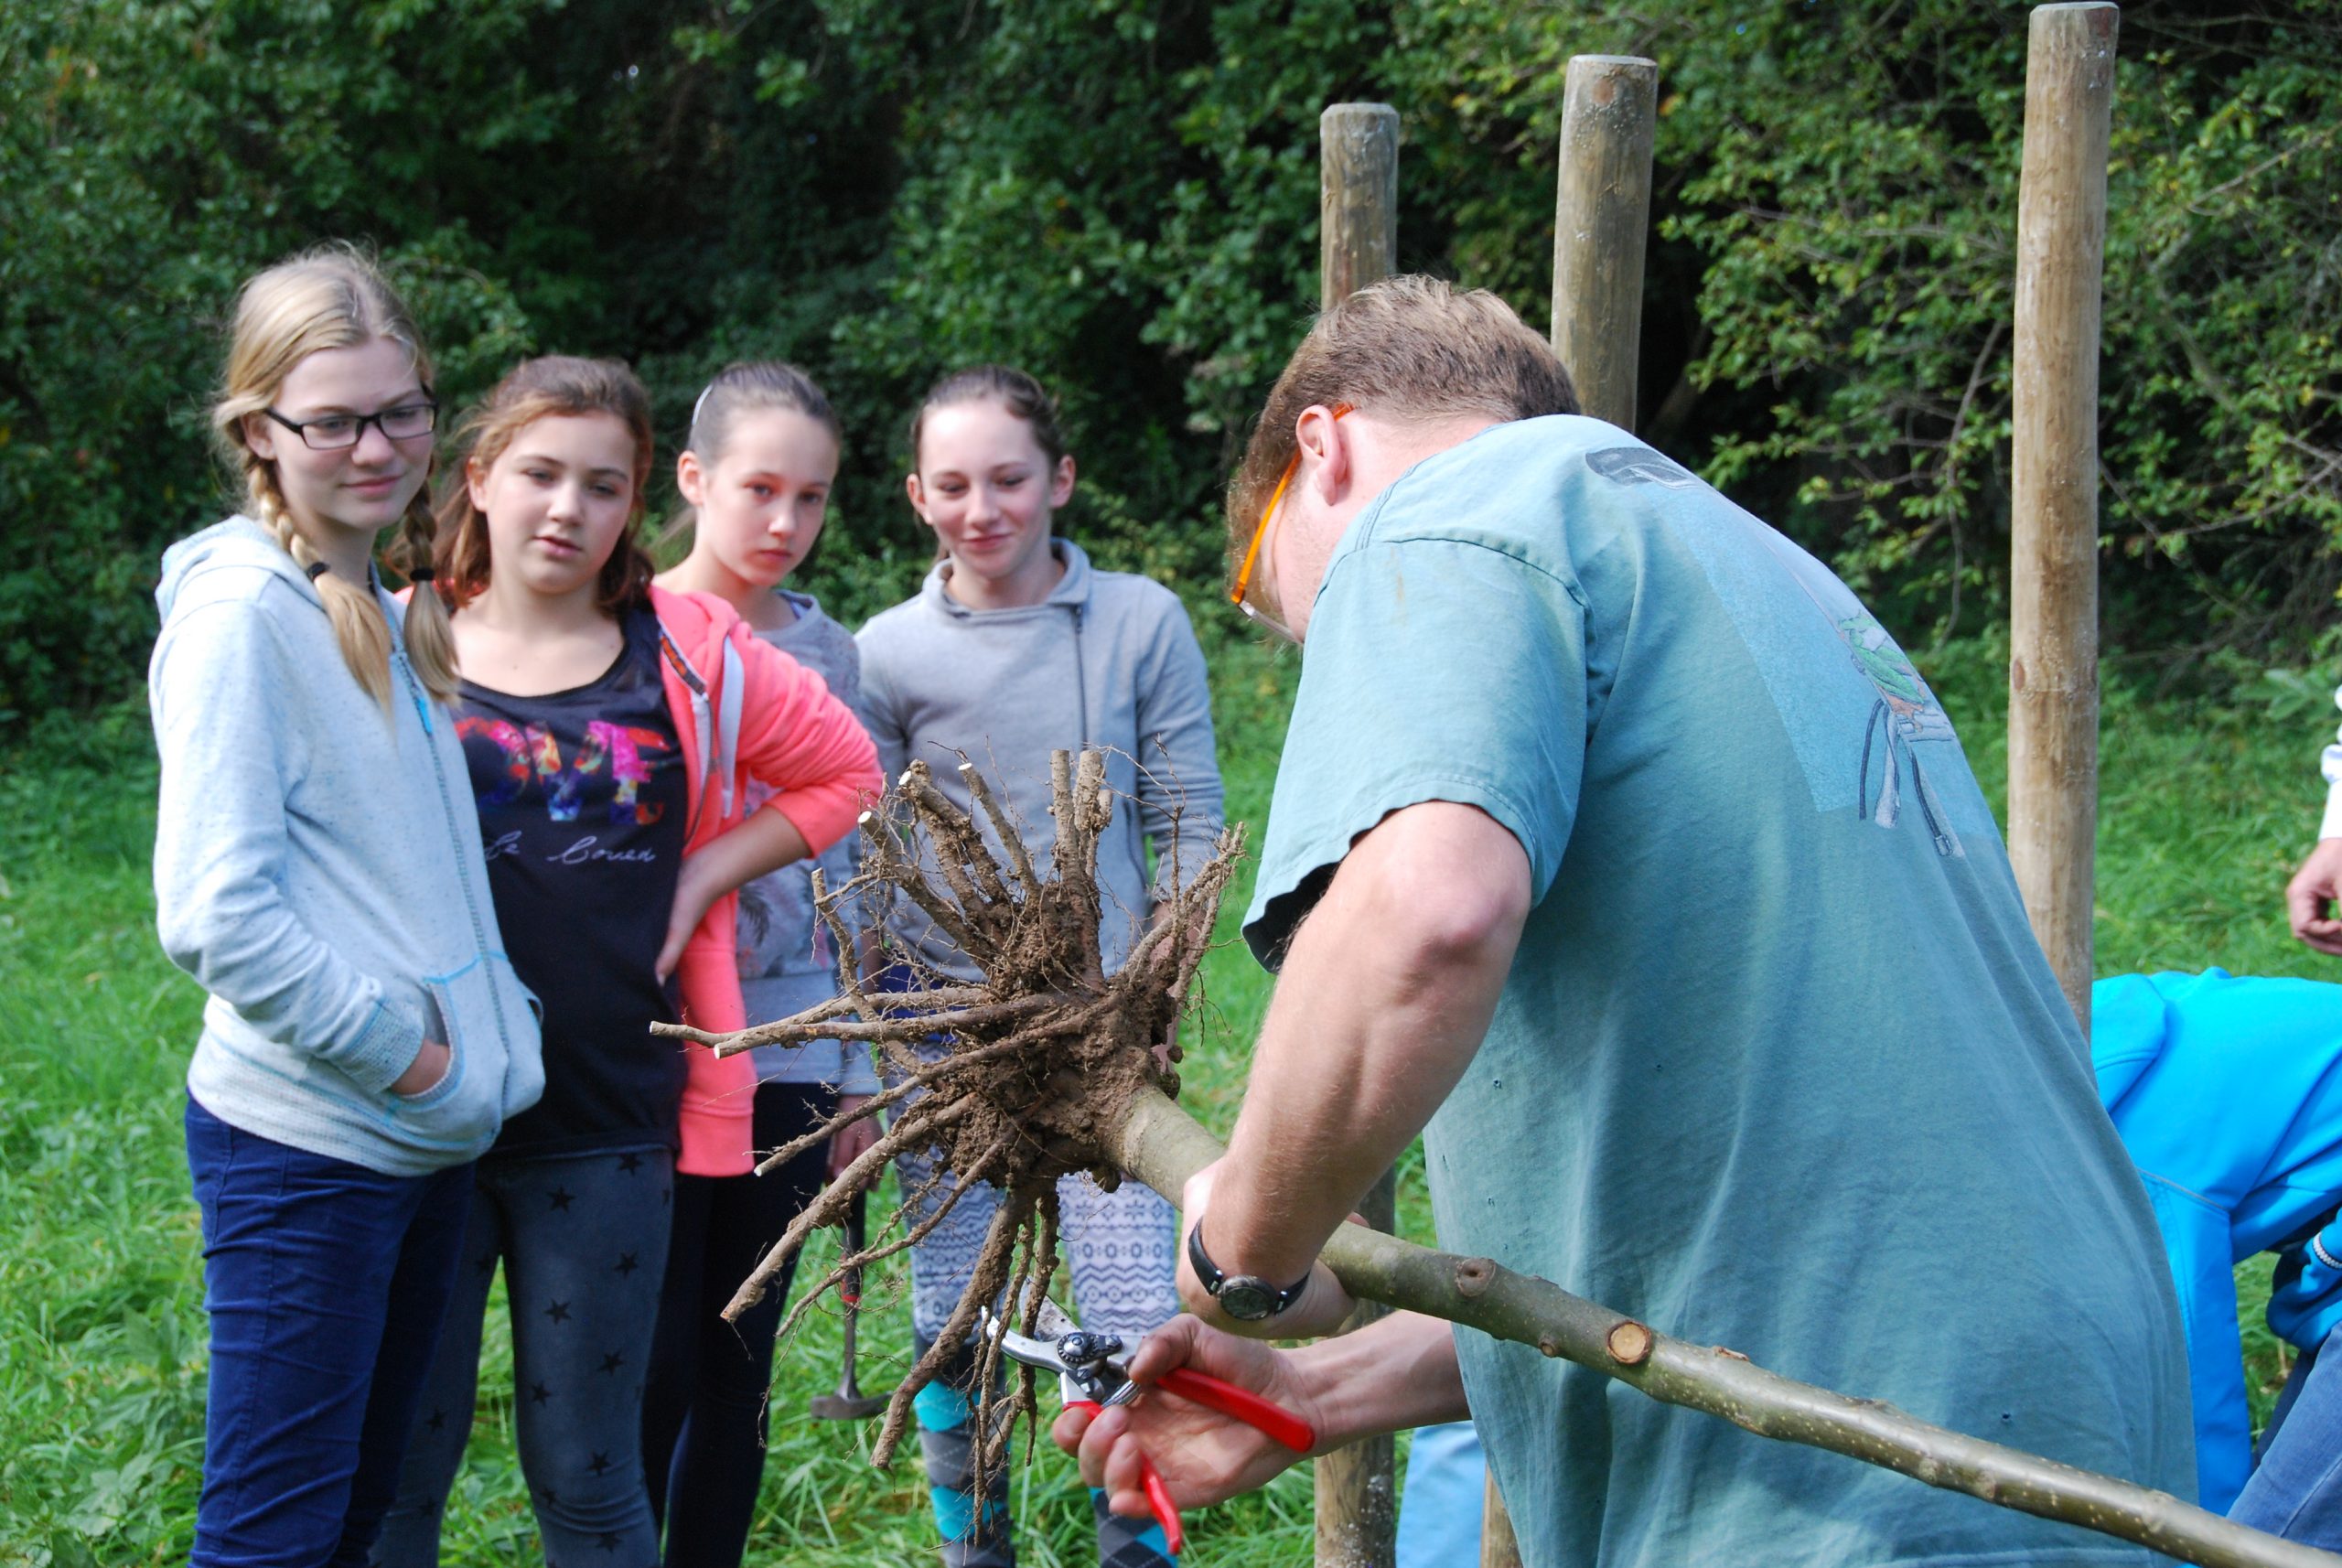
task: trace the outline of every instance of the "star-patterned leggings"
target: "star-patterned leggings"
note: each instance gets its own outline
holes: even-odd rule
[[[549,1568],[657,1568],[660,1548],[646,1490],[640,1444],[643,1379],[650,1357],[671,1217],[671,1155],[657,1148],[480,1162],[457,1281],[376,1562],[385,1568],[432,1568],[439,1560],[440,1522],[472,1424],[485,1303],[497,1262],[503,1262],[511,1314],[518,1445]]]

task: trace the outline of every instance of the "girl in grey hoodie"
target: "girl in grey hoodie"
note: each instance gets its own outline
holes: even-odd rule
[[[915,469],[906,482],[912,506],[938,536],[940,557],[915,598],[876,616],[860,633],[865,715],[890,778],[917,757],[931,764],[936,784],[980,822],[956,767],[963,755],[986,771],[1039,865],[1052,853],[1048,760],[1054,749],[1103,748],[1117,811],[1098,848],[1098,878],[1106,907],[1100,935],[1108,970],[1116,969],[1159,900],[1205,865],[1221,826],[1222,810],[1203,658],[1178,598],[1149,578],[1094,570],[1077,545],[1052,533],[1052,515],[1069,499],[1076,478],[1047,392],[1022,371],[983,366],[948,377],[929,392],[912,429]],[[1063,1231],[1080,1320],[1089,1327],[1136,1337],[1176,1314],[1172,1207],[1134,1179],[1108,1195],[1080,1176],[1062,1184]],[[950,1568],[1012,1563],[1004,1492],[979,1504],[968,1496],[967,1366],[919,1404],[922,1445]],[[998,1199],[992,1187],[973,1188],[913,1252],[915,1337],[923,1354],[962,1290]],[[907,901],[891,913],[888,940],[899,966],[970,979],[976,970]],[[1144,1568],[1168,1556],[1159,1529],[1112,1516],[1098,1506],[1101,1563]],[[915,1157],[901,1163],[902,1190],[936,1199],[951,1187]]]
[[[427,361],[405,307],[357,252],[337,248],[296,257],[251,279],[240,296],[215,429],[247,492],[247,510],[177,544],[165,556],[149,697],[162,769],[154,869],[162,945],[210,993],[188,1078],[186,1137],[203,1233],[211,1342],[205,1465],[191,1563],[361,1563],[386,1508],[454,1273],[474,1158],[543,1087],[533,1003],[505,961],[446,697],[456,682],[445,615],[406,612],[382,590],[371,563],[379,533],[401,525],[403,557],[422,575],[433,531],[423,499],[436,418]]]

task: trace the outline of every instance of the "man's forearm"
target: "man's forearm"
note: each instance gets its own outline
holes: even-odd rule
[[[1518,941],[1528,898],[1528,861],[1510,833],[1473,808],[1434,801],[1396,813],[1358,842],[1294,940],[1262,1034],[1228,1158],[1217,1167],[1205,1231],[1208,1248],[1221,1269],[1288,1281],[1305,1273],[1327,1238],[1423,1126],[1465,1070],[1486,1032]]]
[[[1315,1392],[1322,1425],[1318,1434],[1320,1452],[1365,1437],[1469,1416],[1450,1325],[1442,1319],[1402,1311],[1389,1315],[1366,1327],[1291,1351],[1296,1369]]]

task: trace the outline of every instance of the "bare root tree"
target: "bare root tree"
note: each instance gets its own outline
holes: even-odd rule
[[[1177,1075],[1155,1055],[1186,1003],[1241,844],[1233,830],[1111,979],[1102,973],[1097,840],[1113,808],[1100,753],[1053,758],[1052,796],[1058,835],[1049,878],[1038,877],[1024,842],[972,766],[961,766],[971,797],[1003,848],[995,856],[976,821],[944,797],[919,763],[862,826],[872,848],[863,875],[847,889],[817,888],[817,904],[841,950],[841,997],[786,1021],[725,1036],[660,1026],[724,1052],[833,1037],[875,1043],[898,1079],[880,1096],[766,1159],[769,1170],[858,1117],[897,1107],[892,1129],[794,1221],[725,1309],[730,1317],[752,1304],[814,1228],[843,1219],[854,1193],[898,1152],[938,1153],[937,1191],[907,1195],[888,1240],[842,1262],[796,1305],[784,1331],[846,1272],[916,1243],[975,1181],[991,1181],[1007,1195],[985,1239],[974,1276],[935,1345],[894,1393],[873,1457],[886,1465],[908,1425],[910,1400],[970,1337],[982,1308],[1005,1300],[1026,1334],[1057,1261],[1056,1178],[1084,1170],[1110,1187],[1127,1172],[1170,1195],[1223,1151],[1215,1138],[1173,1101]],[[1443,1254],[1355,1226],[1338,1227],[1324,1257],[1353,1295],[1445,1318],[1590,1368],[1659,1400],[1709,1413],[1767,1437],[1816,1446],[1999,1505],[2122,1538],[2206,1568],[2342,1568],[2341,1557],[2241,1527],[2168,1495],[1927,1423],[1892,1406],[1781,1378],[1731,1349],[1685,1341],[1490,1260]],[[983,982],[871,996],[852,969],[847,896],[876,888],[911,900],[981,969]],[[1016,1421],[1036,1412],[1030,1369],[994,1400],[998,1348],[987,1340],[977,1370],[978,1477],[1003,1461]],[[906,849],[898,827],[932,847],[933,878]]]
[[[837,999],[781,1022],[727,1035],[661,1025],[658,1032],[704,1042],[721,1053],[832,1037],[876,1047],[893,1080],[883,1092],[764,1158],[758,1174],[775,1169],[856,1120],[893,1111],[887,1131],[795,1219],[725,1308],[730,1319],[756,1303],[815,1229],[842,1222],[857,1193],[898,1154],[932,1154],[938,1175],[930,1190],[910,1193],[868,1249],[843,1258],[793,1305],[782,1335],[849,1273],[922,1241],[976,1183],[990,1183],[1004,1195],[983,1240],[972,1279],[932,1346],[893,1393],[873,1455],[885,1465],[908,1428],[913,1399],[968,1342],[983,1307],[1008,1301],[1026,1334],[1058,1261],[1058,1178],[1085,1171],[1109,1191],[1123,1180],[1110,1124],[1142,1090],[1177,1093],[1174,1034],[1241,849],[1241,832],[1223,832],[1210,859],[1165,904],[1112,976],[1106,975],[1099,932],[1106,912],[1095,874],[1098,840],[1115,810],[1102,752],[1053,755],[1050,811],[1056,832],[1049,875],[1042,877],[1020,831],[974,766],[959,768],[982,823],[942,793],[925,762],[914,762],[878,808],[862,814],[865,869],[847,886],[830,890],[814,872],[817,909],[841,954]],[[984,975],[980,984],[939,978],[908,992],[871,993],[857,971],[846,910],[892,897],[908,898]],[[1002,1461],[1016,1419],[1036,1413],[1030,1369],[996,1399],[1000,1350],[989,1337],[980,1344],[974,1383],[978,1479]]]

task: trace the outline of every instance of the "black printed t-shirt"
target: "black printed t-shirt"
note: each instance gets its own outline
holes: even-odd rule
[[[688,829],[685,765],[661,684],[657,618],[646,608],[627,617],[623,651],[600,679],[569,691],[521,698],[463,682],[457,722],[478,815],[498,921],[515,971],[543,1001],[545,1090],[539,1104],[507,1122],[491,1156],[521,1156],[673,1145],[686,1068],[680,1043],[651,1036],[649,1025],[678,1016],[673,999],[653,972],[670,918]]]

